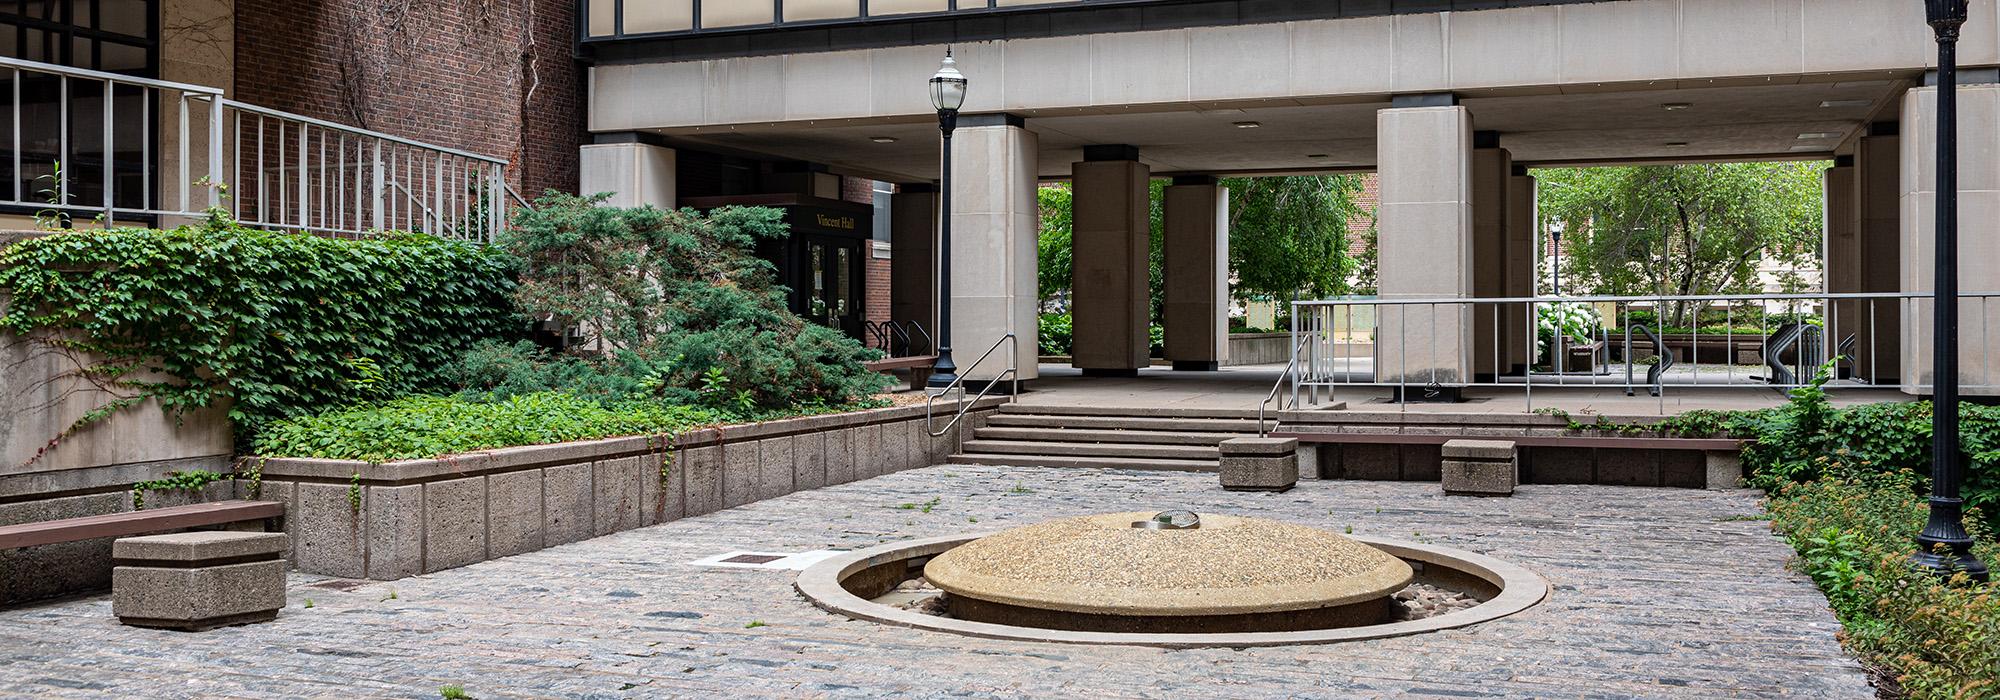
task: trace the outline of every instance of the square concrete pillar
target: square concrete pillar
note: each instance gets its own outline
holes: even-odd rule
[[[1465,495],[1504,496],[1513,494],[1518,481],[1518,465],[1516,445],[1513,441],[1497,440],[1450,440],[1441,447],[1441,479],[1444,492],[1450,495]]]
[[[1176,370],[1216,371],[1228,358],[1229,234],[1229,191],[1211,179],[1183,184],[1176,184],[1165,189],[1163,205],[1164,230],[1163,273],[1164,294],[1163,325],[1165,354]]]
[[[1858,292],[1897,292],[1901,290],[1901,138],[1893,133],[1892,125],[1875,127],[1880,133],[1859,139],[1855,157],[1855,215],[1860,264]],[[1868,303],[1857,310],[1853,327],[1856,338],[1854,364],[1857,376],[1875,385],[1898,386],[1901,382],[1903,348],[1900,328],[1906,304],[1895,300],[1881,300]]]
[[[1073,205],[1072,364],[1087,374],[1129,376],[1150,363],[1149,325],[1150,321],[1149,271],[1150,255],[1150,168],[1134,159],[1090,160],[1073,164]]]
[[[894,252],[891,262],[890,319],[903,324],[915,323],[934,336],[936,328],[936,234],[937,197],[934,185],[905,184],[891,197],[890,212],[891,245]],[[922,342],[913,336],[912,343]]]
[[[209,531],[122,538],[113,544],[113,612],[123,624],[193,631],[271,620],[284,607],[287,535],[275,533]]]
[[[1823,173],[1823,224],[1826,249],[1825,274],[1825,290],[1830,293],[1855,293],[1863,291],[1863,252],[1859,235],[1858,193],[1855,168],[1851,163],[1828,168]],[[1861,300],[1839,300],[1832,302],[1825,329],[1830,354],[1837,354],[1841,339],[1854,334],[1856,325],[1866,325],[1867,303]]]
[[[1380,180],[1380,203],[1378,209],[1378,289],[1383,300],[1465,298],[1473,292],[1471,118],[1464,106],[1387,108],[1378,112],[1378,176]],[[1382,307],[1375,346],[1376,377],[1384,382],[1405,382],[1414,387],[1434,383],[1445,386],[1462,385],[1472,377],[1472,313],[1463,305],[1418,305]]]
[[[1473,297],[1496,298],[1506,296],[1509,269],[1507,228],[1511,218],[1509,214],[1512,161],[1508,151],[1497,146],[1498,136],[1492,132],[1477,132],[1472,153],[1472,201],[1471,264],[1473,268]],[[1496,306],[1476,306],[1468,309],[1473,319],[1473,375],[1481,381],[1489,381],[1510,368],[1507,358],[1503,353],[1500,332],[1502,319]]]
[[[605,204],[618,207],[649,205],[669,210],[676,206],[676,154],[673,149],[641,143],[615,143],[611,144],[591,144],[580,147],[579,192],[585,195],[612,192]]]
[[[1962,86],[1959,91],[1959,289],[1968,292],[2000,290],[2000,246],[2000,156],[2000,83]],[[1910,293],[1933,291],[1936,190],[1936,88],[1916,88],[1907,93],[1903,107],[1901,226],[1902,234],[1902,288]],[[1961,393],[1968,396],[1999,396],[2000,370],[1991,346],[2000,341],[2000,300],[1986,301],[1975,298],[1960,301],[1959,332]],[[1929,395],[1934,381],[1931,364],[1934,306],[1927,298],[1907,304],[1902,322],[1902,388],[1906,394]]]
[[[1509,179],[1508,194],[1505,258],[1506,276],[1503,297],[1524,298],[1535,296],[1535,278],[1537,273],[1536,244],[1539,225],[1536,178],[1525,174],[1525,169],[1516,165],[1515,172]],[[1533,359],[1534,340],[1525,305],[1511,304],[1502,307],[1499,319],[1503,373],[1524,375]]]
[[[1036,261],[1039,215],[1036,196],[1038,180],[1037,136],[1007,114],[962,117],[953,139],[951,294],[953,307],[952,343],[961,376],[974,383],[997,379],[1007,367],[1007,352],[1003,347],[982,366],[972,367],[973,362],[1010,332],[1016,335],[1019,353],[1018,380],[1037,378],[1038,291]]]

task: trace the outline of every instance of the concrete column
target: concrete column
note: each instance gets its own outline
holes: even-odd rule
[[[952,343],[960,374],[973,382],[997,379],[1009,364],[1004,346],[982,365],[974,366],[976,360],[1011,331],[1017,337],[1019,380],[1037,378],[1037,311],[1036,246],[1039,223],[1036,195],[1038,178],[1037,137],[1012,115],[974,115],[961,118],[953,139],[952,222]]]
[[[1164,192],[1164,246],[1163,265],[1165,354],[1176,370],[1214,371],[1227,360],[1228,324],[1229,191],[1208,177],[1180,178]]]
[[[1896,292],[1901,290],[1901,138],[1895,134],[1895,124],[1875,126],[1876,135],[1860,138],[1855,156],[1855,199],[1857,240],[1860,250],[1859,292]],[[1853,327],[1856,337],[1854,366],[1857,376],[1876,385],[1900,386],[1903,350],[1900,328],[1906,304],[1887,300],[1870,303],[1857,312]]]
[[[1150,240],[1149,191],[1150,168],[1137,160],[1137,149],[1127,146],[1095,146],[1086,149],[1086,161],[1073,164],[1073,279],[1071,304],[1073,328],[1072,365],[1092,376],[1130,376],[1150,363],[1148,327],[1150,318],[1149,277]]]
[[[584,196],[608,192],[613,194],[605,203],[610,206],[627,207],[650,205],[664,209],[676,207],[676,154],[673,149],[642,143],[586,144],[580,148],[580,191]]]
[[[1537,182],[1523,167],[1515,166],[1508,188],[1505,261],[1506,269],[1504,296],[1515,298],[1533,297],[1535,293],[1536,261],[1536,237],[1539,224],[1537,205]],[[1500,320],[1503,365],[1502,372],[1524,376],[1533,359],[1533,332],[1528,326],[1527,306],[1511,304],[1503,307]]]
[[[1843,157],[1823,173],[1823,214],[1826,246],[1825,287],[1828,293],[1855,293],[1863,291],[1862,272],[1863,268],[1862,249],[1859,236],[1858,187],[1852,157]],[[1865,314],[1869,305],[1857,300],[1832,302],[1826,329],[1831,352],[1837,352],[1841,339],[1855,334],[1855,326],[1866,324]]]
[[[1475,132],[1471,164],[1472,209],[1471,258],[1474,297],[1493,298],[1506,296],[1509,269],[1507,256],[1510,195],[1512,165],[1510,152],[1499,147],[1497,132]],[[1491,381],[1496,375],[1509,369],[1509,363],[1503,353],[1499,335],[1500,325],[1499,306],[1477,306],[1467,310],[1473,318],[1473,356],[1474,376],[1481,381]]]
[[[2000,157],[2000,84],[1974,84],[1959,88],[1959,286],[1964,293],[2000,290],[2000,245]],[[1902,289],[1915,293],[1933,290],[1935,201],[1936,89],[1927,87],[1910,90],[1903,104],[1901,227]],[[2000,341],[2000,300],[1962,299],[1959,321],[1961,394],[1969,396],[2000,396],[1992,385],[2000,382],[2000,353],[1993,344]],[[1931,361],[1934,309],[1928,299],[1909,304],[1901,323],[1903,339],[1901,384],[1905,393],[1928,396],[1933,380]]]
[[[935,339],[936,329],[936,215],[937,199],[935,186],[924,184],[899,185],[898,192],[891,196],[890,211],[891,246],[894,254],[891,259],[890,318],[898,323],[919,325]]]
[[[1379,293],[1384,300],[1467,297],[1473,292],[1471,118],[1465,107],[1453,106],[1383,108],[1378,113],[1378,173],[1380,180],[1380,204],[1378,209]],[[1376,377],[1385,382],[1405,382],[1417,388],[1433,382],[1447,387],[1466,383],[1472,372],[1472,315],[1461,307],[1385,307],[1381,313],[1376,346]]]

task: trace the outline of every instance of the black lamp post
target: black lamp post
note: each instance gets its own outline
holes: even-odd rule
[[[1935,276],[1934,285],[1935,328],[1933,367],[1933,466],[1928,522],[1916,539],[1921,549],[1912,558],[1916,566],[1945,578],[1961,570],[1979,582],[1988,579],[1988,567],[1970,553],[1972,541],[1962,524],[1963,502],[1960,496],[1963,457],[1959,437],[1958,358],[1957,200],[1956,43],[1968,13],[1968,0],[1925,0],[1927,19],[1935,33],[1939,51],[1936,119],[1938,124],[1936,182]]]
[[[964,103],[968,80],[957,70],[950,48],[939,70],[929,81],[931,102],[937,111],[942,138],[941,175],[939,193],[938,288],[937,357],[927,384],[931,388],[943,389],[958,381],[957,369],[952,358],[951,341],[951,179],[952,132],[955,128],[959,109]]]

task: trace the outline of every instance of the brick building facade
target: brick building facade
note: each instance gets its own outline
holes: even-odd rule
[[[578,179],[578,147],[585,142],[583,72],[574,58],[575,4],[545,0],[489,0],[473,3],[427,0],[381,3],[352,0],[237,0],[235,10],[233,97],[251,103],[509,160],[509,183],[528,199],[549,188],[575,192]]]

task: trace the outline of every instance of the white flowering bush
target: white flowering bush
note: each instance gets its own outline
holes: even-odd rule
[[[1555,338],[1558,333],[1578,341],[1586,342],[1603,328],[1603,319],[1596,308],[1588,304],[1578,302],[1541,304],[1536,306],[1537,324],[1538,365],[1552,363],[1550,355]]]

